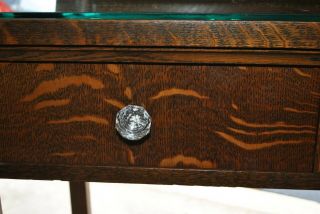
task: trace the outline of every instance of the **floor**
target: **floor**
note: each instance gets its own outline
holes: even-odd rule
[[[156,214],[167,214],[220,213],[224,214],[233,213],[288,213],[292,214],[299,213],[309,214],[316,213],[320,213],[320,191],[277,190],[272,189],[266,190],[243,188],[211,187],[187,186],[180,186],[120,184],[90,183],[92,214],[99,214],[111,213],[120,214],[147,214],[151,213]],[[4,214],[18,214],[22,213],[27,214],[69,214],[71,213],[68,183],[59,181],[41,181],[19,180],[0,180],[0,195]]]

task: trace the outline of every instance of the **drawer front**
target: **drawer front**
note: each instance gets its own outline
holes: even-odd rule
[[[1,91],[0,104],[0,161],[7,163],[21,163],[87,165],[189,168],[204,168],[230,170],[278,171],[295,172],[312,172],[314,160],[320,92],[319,75],[319,68],[214,66],[111,64],[63,64],[23,63],[11,64],[1,63],[0,68],[0,85]],[[151,134],[142,141],[134,143],[123,140],[115,130],[115,119],[117,111],[129,104],[143,105],[152,117]]]

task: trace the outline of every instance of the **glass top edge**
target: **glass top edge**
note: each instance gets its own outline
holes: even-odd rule
[[[19,19],[38,18],[73,19],[96,20],[196,20],[219,21],[237,21],[235,20],[244,21],[297,21],[316,22],[320,22],[320,14],[314,14],[292,13],[287,14],[273,13],[139,13],[107,12],[100,13],[96,12],[29,12],[2,12],[0,15],[0,19]]]

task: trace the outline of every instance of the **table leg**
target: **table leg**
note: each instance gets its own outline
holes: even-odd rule
[[[89,214],[91,213],[90,202],[89,183],[83,182],[71,182],[69,183],[70,187],[71,205],[72,209],[72,214]]]

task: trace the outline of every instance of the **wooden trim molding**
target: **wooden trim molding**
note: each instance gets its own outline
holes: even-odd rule
[[[194,64],[230,64],[245,65],[249,64],[254,65],[287,65],[320,66],[320,51],[286,50],[263,50],[229,49],[200,49],[178,48],[142,48],[100,47],[13,47],[1,47],[0,49],[0,62],[93,62],[116,63],[155,63],[178,64],[189,63]]]
[[[202,170],[198,169],[178,169],[156,168],[117,167],[105,166],[78,166],[56,165],[38,165],[16,164],[2,164],[0,167],[0,178],[28,179],[60,180],[79,181],[104,182],[138,183],[151,184],[170,184],[189,185],[239,186],[257,188],[282,188],[305,189],[320,189],[320,173],[295,173],[255,172],[233,171]]]
[[[146,47],[186,47],[219,48],[275,48],[316,49],[320,48],[320,23],[316,22],[262,21],[203,21],[181,20],[85,20],[31,19],[6,19],[0,20],[0,45],[57,45],[80,46],[84,45],[105,46],[123,46]]]

